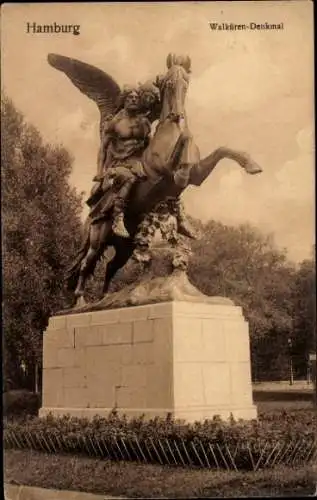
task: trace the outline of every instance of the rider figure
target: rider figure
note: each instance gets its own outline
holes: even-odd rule
[[[141,158],[143,152],[148,145],[151,128],[151,124],[148,119],[140,110],[140,98],[137,88],[126,87],[123,91],[121,97],[123,108],[118,111],[114,117],[110,117],[106,122],[102,132],[101,143],[98,164],[98,173],[94,180],[101,182],[103,192],[115,181],[118,186],[119,183],[119,190],[116,195],[113,212],[113,232],[117,235],[123,237],[129,237],[129,234],[124,224],[124,213],[125,203],[128,197],[132,187],[136,181],[146,177]]]
[[[98,181],[102,191],[107,190],[115,181],[120,187],[114,203],[113,218],[113,232],[117,235],[123,237],[130,237],[124,223],[124,212],[125,204],[134,183],[138,180],[146,177],[141,158],[149,142],[151,130],[151,122],[159,118],[159,110],[160,92],[156,83],[148,82],[137,88],[127,87],[123,90],[117,113],[106,120],[102,133],[100,149],[98,159],[98,172],[93,181]],[[176,205],[176,215],[178,226],[178,232],[188,237],[195,238],[195,233],[188,223],[181,200],[178,197]]]

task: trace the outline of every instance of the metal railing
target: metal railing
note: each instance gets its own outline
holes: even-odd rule
[[[41,432],[37,431],[10,430],[5,430],[4,437],[4,448],[30,449],[57,454],[62,453],[81,454],[104,459],[119,461],[134,461],[142,463],[158,463],[162,465],[234,470],[256,470],[280,464],[291,465],[298,465],[317,461],[317,440],[309,439],[267,442],[243,442],[232,444],[202,441],[196,438],[192,440],[157,438],[138,439],[134,437],[104,437],[91,435],[81,436],[73,434],[63,436],[59,433],[52,431]]]

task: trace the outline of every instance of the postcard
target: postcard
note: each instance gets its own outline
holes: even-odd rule
[[[1,100],[4,357],[5,480],[7,498],[47,498],[41,490],[66,490],[81,492],[133,498],[236,496],[310,494],[315,490],[317,473],[314,461],[317,451],[314,435],[316,395],[314,89],[313,3],[307,0],[267,1],[100,2],[2,4],[1,16]]]

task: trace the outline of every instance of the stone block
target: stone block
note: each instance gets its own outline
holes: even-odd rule
[[[208,364],[206,363],[202,366],[205,401],[206,406],[229,405],[231,404],[231,395],[232,391],[231,387],[230,370],[230,366],[226,363],[212,363]]]
[[[119,370],[121,370],[121,365],[120,358],[116,359],[112,357],[113,353],[113,349],[110,348],[113,346],[91,346],[86,348],[85,356],[86,364],[85,368],[87,373],[87,375],[92,374],[96,375],[98,378],[100,383],[104,383],[106,380],[113,381],[114,374],[114,370],[117,375],[114,383],[118,386],[121,382]]]
[[[223,326],[223,322],[218,319],[202,319],[202,344],[201,348],[202,350],[203,356],[202,360],[209,363],[216,362],[225,362],[227,354],[226,353],[226,339]]]
[[[211,311],[209,304],[197,303],[189,303],[184,301],[181,301],[173,303],[173,317],[179,316],[184,318],[189,316],[190,317],[203,318],[206,314],[210,317]]]
[[[80,348],[78,347],[74,349],[74,367],[80,367],[84,369],[86,366],[86,348]]]
[[[236,406],[240,406],[245,407],[253,403],[252,399],[253,399],[251,378],[250,367],[250,362],[242,362],[240,363],[234,363],[230,365],[230,374],[232,394],[232,403]]]
[[[237,306],[216,304],[212,304],[195,302],[192,303],[179,301],[173,303],[173,314],[174,316],[194,317],[202,319],[207,318],[219,319],[238,318],[242,318],[242,311],[241,307]]]
[[[89,397],[88,390],[87,388],[69,387],[64,387],[64,401],[67,402],[67,405],[72,408],[87,408],[89,405]]]
[[[128,307],[119,310],[119,321],[120,323],[129,322],[133,323],[132,322],[141,320],[145,320],[149,318],[149,308],[146,304],[145,306]]]
[[[120,385],[126,387],[131,387],[135,388],[140,387],[146,387],[146,367],[143,365],[131,365],[129,366],[123,366],[121,370],[121,381]]]
[[[74,330],[68,328],[55,329],[53,330],[47,329],[44,335],[45,344],[57,347],[70,347],[68,348],[74,347]]]
[[[43,367],[44,369],[51,368],[56,368],[58,365],[58,348],[53,344],[55,343],[50,343],[47,341],[43,343]]]
[[[92,369],[93,370],[99,370],[103,371],[107,363],[111,361],[109,354],[109,346],[88,346],[84,349],[85,355],[85,359],[86,369],[88,370]]]
[[[87,378],[85,368],[84,366],[82,367],[63,368],[63,384],[65,388],[73,387],[74,388],[79,388],[86,387],[87,383]]]
[[[119,410],[120,408],[124,409],[128,408],[139,409],[141,408],[145,410],[146,408],[146,393],[142,387],[126,387],[122,386],[118,388],[116,406]]]
[[[132,364],[133,353],[132,352],[132,344],[115,344],[111,345],[109,344],[102,346],[88,346],[85,350],[85,357],[87,365],[91,365],[99,364],[101,370],[107,369],[106,368],[107,363],[115,363],[121,366],[122,365]]]
[[[110,324],[105,327],[105,331],[103,333],[103,345],[114,344],[132,344],[132,322],[125,322],[127,323]]]
[[[202,324],[200,319],[179,317],[175,317],[173,325],[173,344],[174,362],[201,362],[204,358],[204,354],[202,348],[202,341],[201,337],[202,333]]]
[[[173,358],[173,323],[172,318],[163,318],[155,319],[153,323],[154,341],[154,351],[157,358],[161,363],[172,362]]]
[[[132,345],[132,363],[133,365],[138,364],[149,364],[153,363],[156,357],[156,355],[154,351],[154,346],[153,342],[151,343],[140,343]]]
[[[64,393],[63,374],[63,370],[60,368],[43,368],[43,398],[42,405],[50,407],[62,407],[64,404]]]
[[[109,366],[109,372],[105,374],[94,372],[87,372],[87,391],[89,395],[89,406],[95,408],[114,408],[115,404],[115,393],[116,389],[119,385],[117,383],[118,375],[111,371]]]
[[[58,330],[66,328],[66,316],[54,316],[49,319],[48,329],[46,330],[54,330],[58,329]]]
[[[133,346],[129,344],[115,344],[117,345],[113,345],[109,346],[108,352],[109,352],[110,359],[118,363],[120,366],[129,365],[133,363]]]
[[[63,385],[63,369],[59,368],[47,368],[49,369],[44,368],[43,371],[43,380],[45,384],[47,390],[49,391],[53,390],[56,386],[57,384],[62,387]]]
[[[133,321],[133,343],[148,342],[152,342],[154,338],[154,320],[146,319],[148,320],[137,320]]]
[[[174,303],[170,302],[169,303],[165,303],[155,304],[149,305],[149,313],[148,318],[151,319],[158,319],[167,317],[170,318],[172,317],[173,309],[173,304]]]
[[[112,310],[98,311],[92,313],[91,320],[90,324],[93,326],[94,325],[106,325],[110,323],[117,323],[119,322],[120,314],[121,309],[116,309]]]
[[[66,316],[67,328],[74,328],[80,326],[87,326],[91,324],[92,313],[88,312],[86,313],[72,314]]]
[[[92,346],[97,345],[103,345],[103,340],[104,326],[98,326],[94,325],[92,326],[82,326],[74,328],[75,343],[76,347]]]
[[[183,407],[204,406],[205,402],[204,391],[204,386],[202,372],[202,367],[201,363],[175,363],[174,368],[174,382],[173,380],[174,403],[175,407]]]
[[[73,348],[59,348],[57,354],[57,364],[56,366],[61,368],[70,367],[75,367],[76,363],[75,358],[75,349]]]
[[[220,417],[221,419],[226,420],[230,418],[231,412],[236,419],[240,418],[239,413],[235,408],[228,406],[223,406],[218,404],[214,406],[210,406],[186,408],[177,408],[174,413],[176,419],[187,420],[185,421],[193,423],[199,421],[203,421],[206,419],[210,420],[216,415]],[[249,410],[250,413],[250,408],[244,409],[246,415]],[[252,412],[252,419],[253,417],[253,410]]]
[[[172,363],[157,363],[146,366],[146,402],[147,408],[169,408],[169,409],[173,408],[174,402],[173,379],[173,367]]]
[[[44,336],[43,347],[43,368],[56,368],[58,367],[69,366],[68,361],[65,361],[63,351],[65,348],[71,350],[73,349],[73,337],[72,333],[68,328],[63,329],[47,330]]]
[[[110,346],[92,347],[87,347],[85,354],[85,368],[87,376],[90,381],[93,376],[94,383],[104,384],[121,385],[121,374],[123,367],[131,365],[132,359],[132,346],[128,345],[108,345]],[[91,387],[92,384],[89,382]]]
[[[249,362],[250,358],[250,351],[249,334],[248,323],[244,321],[228,321],[225,326],[226,350],[226,358],[228,362]]]

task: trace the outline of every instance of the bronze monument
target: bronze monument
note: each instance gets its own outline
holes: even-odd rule
[[[191,74],[191,62],[189,56],[167,55],[167,72],[135,88],[125,86],[122,90],[112,77],[96,67],[61,55],[49,54],[48,61],[51,66],[65,73],[76,87],[96,103],[100,112],[100,148],[95,183],[87,202],[90,207],[90,212],[85,225],[85,238],[69,272],[68,283],[77,298],[76,311],[141,304],[159,300],[167,300],[176,294],[178,298],[197,297],[200,301],[205,297],[187,281],[186,270],[190,250],[186,238],[195,238],[195,233],[186,219],[180,198],[183,191],[190,185],[200,186],[222,158],[229,158],[235,161],[249,174],[261,173],[262,169],[245,153],[221,146],[202,160],[189,128],[185,107],[185,100]],[[138,284],[122,292],[107,295],[110,282],[118,270],[122,268],[131,257],[142,264],[147,271],[151,260],[150,245],[158,229],[168,246],[174,249],[172,265],[165,278],[145,274]],[[103,290],[104,299],[94,304],[85,304],[83,298],[87,279],[93,272],[98,261],[109,246],[114,247],[115,255],[107,266]],[[151,133],[152,123],[158,120],[154,134]],[[161,256],[166,249],[158,250]]]

